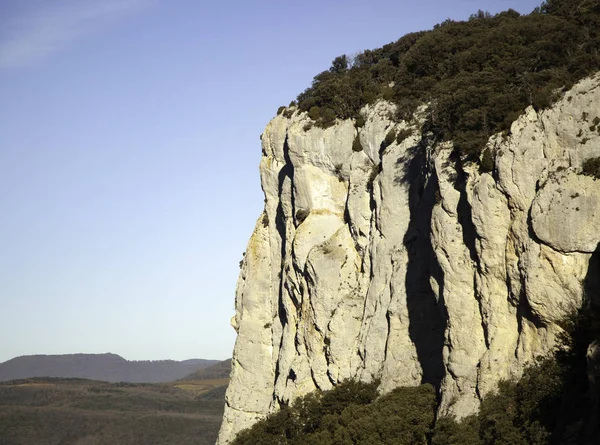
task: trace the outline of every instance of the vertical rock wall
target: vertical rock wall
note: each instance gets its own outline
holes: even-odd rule
[[[421,127],[427,111],[424,107],[412,122],[393,122],[394,105],[383,102],[364,108],[365,126],[357,129],[349,119],[327,129],[309,128],[307,115],[278,116],[268,124],[262,138],[263,156],[260,169],[266,205],[247,247],[236,292],[236,314],[231,323],[238,333],[219,444],[229,443],[237,432],[299,396],[317,389],[326,390],[346,379],[381,380],[381,391],[430,381],[441,391],[440,413],[462,417],[476,411],[482,397],[495,388],[499,380],[519,376],[526,364],[550,351],[560,330],[556,322],[582,303],[589,260],[600,241],[600,182],[581,174],[582,161],[600,155],[600,124],[594,129],[593,120],[600,115],[600,75],[576,84],[553,108],[537,114],[531,107],[513,123],[510,134],[493,136],[488,144],[496,159],[493,172],[481,173],[475,165],[464,165],[452,156],[452,143],[434,143]],[[386,145],[385,136],[393,130],[409,136]],[[352,143],[358,137],[362,150]]]

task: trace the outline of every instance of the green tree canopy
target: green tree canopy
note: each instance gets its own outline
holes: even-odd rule
[[[324,127],[334,124],[336,118],[358,118],[361,107],[380,99],[390,100],[398,105],[398,118],[410,119],[418,104],[429,103],[429,127],[440,140],[453,140],[462,156],[479,159],[484,143],[492,133],[509,129],[512,122],[529,104],[539,109],[549,106],[565,90],[600,67],[600,3],[596,0],[550,0],[526,16],[510,10],[493,15],[481,10],[463,22],[447,20],[428,31],[407,34],[397,41],[357,55],[351,65],[346,55],[335,58],[331,68],[315,76],[311,86],[297,97],[299,110],[308,112],[317,125]]]

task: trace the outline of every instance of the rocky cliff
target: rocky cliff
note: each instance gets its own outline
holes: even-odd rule
[[[238,333],[219,444],[229,443],[236,433],[298,396],[317,389],[326,390],[346,379],[381,380],[380,390],[384,392],[401,385],[435,384],[441,394],[440,414],[462,417],[477,410],[481,398],[503,379],[519,376],[526,364],[553,349],[560,330],[557,322],[583,303],[586,285],[597,279],[590,267],[600,241],[600,181],[581,173],[582,162],[600,154],[600,74],[579,82],[549,109],[539,112],[529,108],[513,123],[510,132],[493,136],[488,142],[489,172],[454,156],[451,142],[437,143],[423,125],[429,114],[425,105],[411,122],[391,120],[395,105],[381,101],[362,110],[365,124],[358,129],[353,120],[339,120],[327,130],[311,126],[306,113],[295,113],[288,118],[280,114],[269,123],[262,137],[261,179],[266,204],[248,244],[237,287],[236,314],[231,323]]]

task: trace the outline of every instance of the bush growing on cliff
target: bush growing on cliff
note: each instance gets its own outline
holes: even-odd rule
[[[290,406],[285,406],[278,412],[239,434],[232,445],[273,445],[278,444],[303,445],[307,444],[320,445],[365,445],[369,444],[426,445],[431,434],[434,418],[436,399],[434,388],[428,385],[412,388],[399,388],[377,399],[376,383],[368,384],[349,381],[341,384],[332,390],[321,393],[313,393],[298,399]]]
[[[596,179],[600,179],[600,157],[595,157],[586,160],[582,166],[582,173],[585,175],[594,177]]]
[[[358,118],[360,108],[381,98],[394,101],[398,106],[398,118],[409,119],[420,103],[429,103],[428,127],[441,140],[452,140],[463,157],[478,160],[487,139],[493,133],[509,129],[511,123],[529,104],[539,109],[549,106],[558,96],[558,92],[596,70],[600,69],[600,3],[595,0],[548,0],[528,16],[511,10],[494,15],[482,12],[473,15],[468,21],[460,22],[449,20],[435,26],[433,30],[408,34],[396,41],[374,50],[368,50],[349,60],[345,55],[335,59],[330,69],[315,76],[311,86],[298,96],[299,110],[309,112],[318,126],[327,127],[337,118]],[[315,108],[328,111],[326,116],[313,112]]]

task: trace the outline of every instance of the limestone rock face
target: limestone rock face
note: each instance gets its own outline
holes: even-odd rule
[[[294,113],[290,119],[280,115],[269,123],[262,137],[263,159],[259,165],[266,204],[247,247],[236,292],[236,314],[231,323],[238,333],[219,444],[228,444],[239,431],[299,396],[316,389],[327,390],[346,379],[380,380],[383,393],[401,385],[434,384],[441,394],[440,415],[465,416],[477,411],[481,398],[494,389],[500,380],[519,376],[526,364],[552,350],[560,330],[557,322],[582,303],[590,259],[600,243],[600,181],[581,175],[581,164],[588,158],[600,156],[600,134],[589,123],[600,114],[600,75],[581,81],[550,109],[538,113],[529,107],[513,124],[509,134],[493,136],[487,143],[494,156],[494,172],[480,172],[477,165],[457,161],[452,155],[452,142],[439,143],[421,129],[428,110],[421,108],[412,122],[394,122],[395,105],[383,102],[364,108],[365,125],[358,129],[351,120],[339,121],[327,130],[311,126],[305,113]],[[384,141],[390,130],[410,136],[387,145]],[[352,147],[357,137],[363,150]]]
[[[594,253],[600,240],[600,231],[598,225],[600,214],[600,189],[596,179],[578,174],[570,168],[568,171],[556,174],[543,185],[534,200],[531,210],[532,223],[536,235],[546,244],[561,252],[581,252]]]

